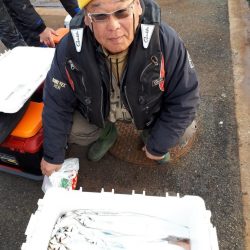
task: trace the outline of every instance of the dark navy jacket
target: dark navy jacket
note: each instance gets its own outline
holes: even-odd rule
[[[136,37],[128,53],[136,53],[128,56],[128,67],[124,77],[125,80],[124,85],[129,87],[129,96],[122,93],[125,97],[126,106],[132,116],[135,126],[139,129],[151,128],[151,135],[147,143],[147,148],[149,152],[155,155],[162,155],[167,152],[169,148],[174,146],[195,117],[196,112],[199,100],[199,94],[198,83],[191,59],[183,43],[174,30],[165,24],[160,23],[158,33],[154,33],[154,36],[158,36],[160,51],[162,56],[155,60],[155,67],[151,68],[152,76],[156,72],[165,72],[164,76],[152,81],[149,71],[146,77],[137,78],[138,73],[142,76],[146,68],[147,62],[145,58],[140,58],[143,53],[142,45],[138,44],[136,47],[137,51],[133,50],[134,43],[138,43],[139,36]],[[83,33],[84,38],[88,37],[89,43],[83,43],[87,48],[83,57],[79,52],[69,53],[74,47],[74,42],[70,34],[63,39],[57,48],[55,56],[50,70],[47,77],[44,92],[44,110],[43,115],[44,137],[44,156],[45,160],[51,163],[62,163],[64,159],[65,150],[67,143],[67,138],[71,130],[73,113],[76,108],[80,109],[85,117],[98,126],[102,127],[101,119],[107,119],[109,108],[109,94],[106,99],[104,93],[108,80],[109,73],[104,71],[105,67],[101,68],[97,65],[105,63],[105,58],[101,58],[99,46],[91,42],[91,31],[86,27]],[[91,87],[90,76],[85,72],[89,70],[97,73],[93,78],[95,88],[90,91]],[[141,72],[134,68],[129,67],[138,56],[139,54],[139,60],[137,60],[138,70],[142,64]],[[86,58],[89,54],[89,44],[93,44],[95,56],[90,58]],[[127,81],[129,75],[131,77],[135,74],[134,86]],[[146,97],[146,101],[141,101],[141,96]],[[76,89],[83,84],[83,90]],[[141,91],[146,86],[147,91],[143,92]],[[97,60],[98,64],[94,63],[93,60]],[[150,53],[154,53],[154,47]],[[138,28],[137,33],[142,31]],[[144,85],[142,89],[141,84]]]

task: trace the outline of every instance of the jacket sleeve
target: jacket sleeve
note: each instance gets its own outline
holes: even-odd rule
[[[75,0],[60,0],[61,3],[65,9],[69,14],[72,18],[73,17],[80,11],[79,5],[78,7],[78,2]]]
[[[66,36],[60,43],[57,48],[55,54],[52,64],[51,68],[48,73],[46,79],[45,83],[43,99],[44,103],[43,116],[44,140],[44,158],[47,162],[52,163],[58,164],[63,163],[65,155],[65,151],[67,144],[67,139],[72,127],[72,119],[76,104],[76,99],[72,89],[68,83],[65,71],[65,44]]]
[[[184,133],[187,128],[195,118],[195,117],[199,102],[199,86],[194,66],[188,53],[182,41],[173,29],[166,25],[161,26],[160,36],[165,64],[165,89],[161,112],[152,129],[151,134],[147,142],[146,148],[151,154],[160,156],[166,153],[169,149],[177,144],[180,138]]]
[[[8,1],[5,1],[5,3],[10,10],[15,13],[15,16],[18,21],[29,28],[30,29],[34,31],[37,31],[39,34],[45,30],[46,26],[44,22],[32,5],[29,0],[22,0],[14,1],[16,0],[12,0]]]

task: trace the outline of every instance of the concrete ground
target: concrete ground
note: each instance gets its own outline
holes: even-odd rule
[[[185,42],[195,64],[201,86],[201,102],[197,119],[199,124],[198,137],[191,151],[177,162],[166,166],[153,167],[137,166],[123,162],[108,154],[98,163],[88,162],[85,158],[86,149],[74,146],[70,150],[69,155],[79,157],[81,164],[78,187],[82,186],[85,191],[100,191],[103,186],[107,192],[114,188],[117,193],[130,193],[133,188],[137,194],[145,190],[146,194],[162,196],[165,192],[193,195],[198,195],[204,199],[208,209],[212,211],[212,222],[217,229],[220,250],[237,250],[250,249],[248,243],[244,244],[244,226],[243,209],[246,216],[248,208],[242,202],[242,194],[241,185],[243,185],[243,201],[249,199],[249,193],[244,188],[246,182],[244,178],[247,174],[247,160],[244,164],[245,172],[241,172],[242,156],[242,145],[247,142],[240,140],[241,136],[236,128],[242,128],[238,118],[242,110],[238,109],[239,93],[235,96],[235,82],[242,72],[234,65],[240,57],[232,53],[231,45],[232,43],[234,53],[238,53],[236,44],[230,42],[230,35],[229,14],[232,15],[228,8],[233,1],[221,0],[158,0],[162,8],[162,18],[168,22],[180,35]],[[7,250],[20,249],[20,245],[25,241],[24,233],[30,217],[37,207],[37,200],[43,197],[40,183],[0,172],[0,209],[1,213],[0,222],[1,226],[0,235],[0,249]],[[49,25],[56,18],[49,15],[44,15]],[[244,117],[249,114],[247,109]],[[249,125],[245,129],[249,131]]]
[[[236,109],[236,113],[238,129],[239,150],[239,154],[241,174],[241,179],[243,207],[245,222],[245,235],[246,249],[250,249],[250,172],[249,168],[250,156],[249,152],[250,150],[250,100],[249,96],[250,92],[250,70],[249,72],[250,64],[250,9],[250,2],[242,1],[236,1],[230,0],[229,3],[230,23],[231,45],[233,58],[234,80],[235,91]]]

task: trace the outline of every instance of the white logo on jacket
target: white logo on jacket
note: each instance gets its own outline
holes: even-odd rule
[[[75,45],[77,53],[78,52],[80,52],[82,47],[82,42],[83,32],[83,28],[80,28],[76,29],[71,29],[71,33],[74,40]]]
[[[143,46],[144,48],[148,48],[150,42],[155,26],[156,25],[142,24],[141,25],[142,36]]]
[[[54,88],[60,90],[61,88],[65,88],[66,84],[58,80],[59,79],[52,78],[53,86]]]

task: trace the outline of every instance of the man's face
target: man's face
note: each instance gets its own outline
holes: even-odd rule
[[[93,28],[94,35],[97,41],[108,51],[113,54],[118,53],[124,51],[129,47],[132,42],[134,38],[134,31],[138,25],[139,21],[139,17],[142,12],[141,6],[139,0],[93,0],[86,6],[86,13],[85,22],[91,29]],[[109,15],[105,15],[109,13],[113,13]],[[134,21],[132,20],[134,15]]]

